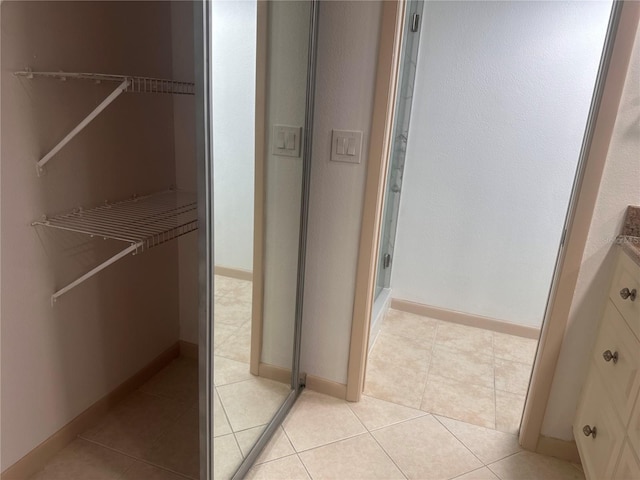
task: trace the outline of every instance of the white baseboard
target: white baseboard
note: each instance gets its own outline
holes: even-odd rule
[[[402,311],[445,321],[493,331],[538,340],[540,333],[540,329],[533,327],[511,323],[501,320],[455,311],[394,298],[391,302],[391,308]]]
[[[234,278],[242,280],[252,281],[253,277],[252,271],[221,266],[214,266],[214,274]]]

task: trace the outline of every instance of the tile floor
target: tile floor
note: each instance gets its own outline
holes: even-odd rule
[[[371,354],[365,395],[360,403],[351,403],[306,390],[246,477],[250,479],[477,479],[585,479],[579,466],[519,449],[516,432],[529,369],[536,345],[531,341],[437,321],[390,310]],[[177,480],[198,477],[197,364],[192,360],[179,358],[119,405],[102,422],[81,435],[32,478],[38,480]],[[228,480],[288,392],[288,386],[249,375],[248,366],[250,283],[222,277],[215,286],[219,320],[215,328],[216,357],[214,363],[214,479]]]
[[[217,480],[230,478],[291,390],[288,385],[252,376],[249,371],[250,351],[251,307],[252,283],[247,281],[216,275],[215,280],[214,365],[214,382],[215,386],[214,407],[214,476]]]
[[[467,423],[367,396],[360,403],[350,403],[310,391],[304,391],[275,437],[270,442],[247,475],[246,479],[287,480],[304,479],[341,479],[346,480],[393,479],[538,480],[585,479],[579,466],[556,459],[524,451],[519,448],[516,435]],[[224,458],[217,457],[215,462],[225,462]]]
[[[383,324],[369,355],[365,388],[365,395],[476,425],[509,433],[517,433],[537,344],[534,340],[441,321],[390,309],[385,317]]]
[[[197,360],[179,357],[140,388],[122,401],[96,425],[84,432],[53,458],[43,469],[32,476],[32,480],[170,480],[197,479],[199,474],[199,454],[198,375]]]

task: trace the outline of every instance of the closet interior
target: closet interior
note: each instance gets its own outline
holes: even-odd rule
[[[3,249],[2,270],[2,466],[3,478],[54,478],[67,461],[82,459],[89,467],[108,462],[113,478],[147,478],[159,472],[170,478],[199,478],[198,336],[198,273],[194,50],[192,2],[2,2],[2,215]],[[57,456],[50,448],[52,439],[61,445]]]

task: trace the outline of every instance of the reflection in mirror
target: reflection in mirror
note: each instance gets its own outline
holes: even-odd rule
[[[214,204],[214,395],[214,477],[219,480],[231,478],[292,390],[291,371],[293,360],[302,188],[302,137],[304,133],[310,9],[309,2],[215,1],[211,8]]]

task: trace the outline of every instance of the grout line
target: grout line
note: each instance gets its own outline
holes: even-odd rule
[[[462,445],[480,462],[482,466],[486,465],[484,461],[481,460],[478,456],[453,432],[442,422],[440,420],[437,416],[434,415],[435,420],[448,432]],[[468,473],[470,472],[466,472],[464,473]]]
[[[375,437],[375,436],[370,433],[369,434],[391,461],[406,480],[408,477],[396,462],[386,450]]]
[[[313,480],[313,477],[308,469],[306,465],[298,453],[295,453],[295,454],[305,470],[308,476]]]
[[[492,334],[492,341],[493,359],[492,363],[493,369],[493,386],[494,408],[494,428],[497,429],[498,421],[497,423],[498,413],[497,401],[496,370],[496,365],[495,344],[495,335]]]
[[[192,480],[194,480],[193,478],[185,474],[155,463],[145,459],[104,444],[101,443],[92,439],[87,438],[80,436],[78,438],[103,448],[120,454],[138,461],[175,474],[182,477]],[[124,473],[130,469],[126,469]]]

